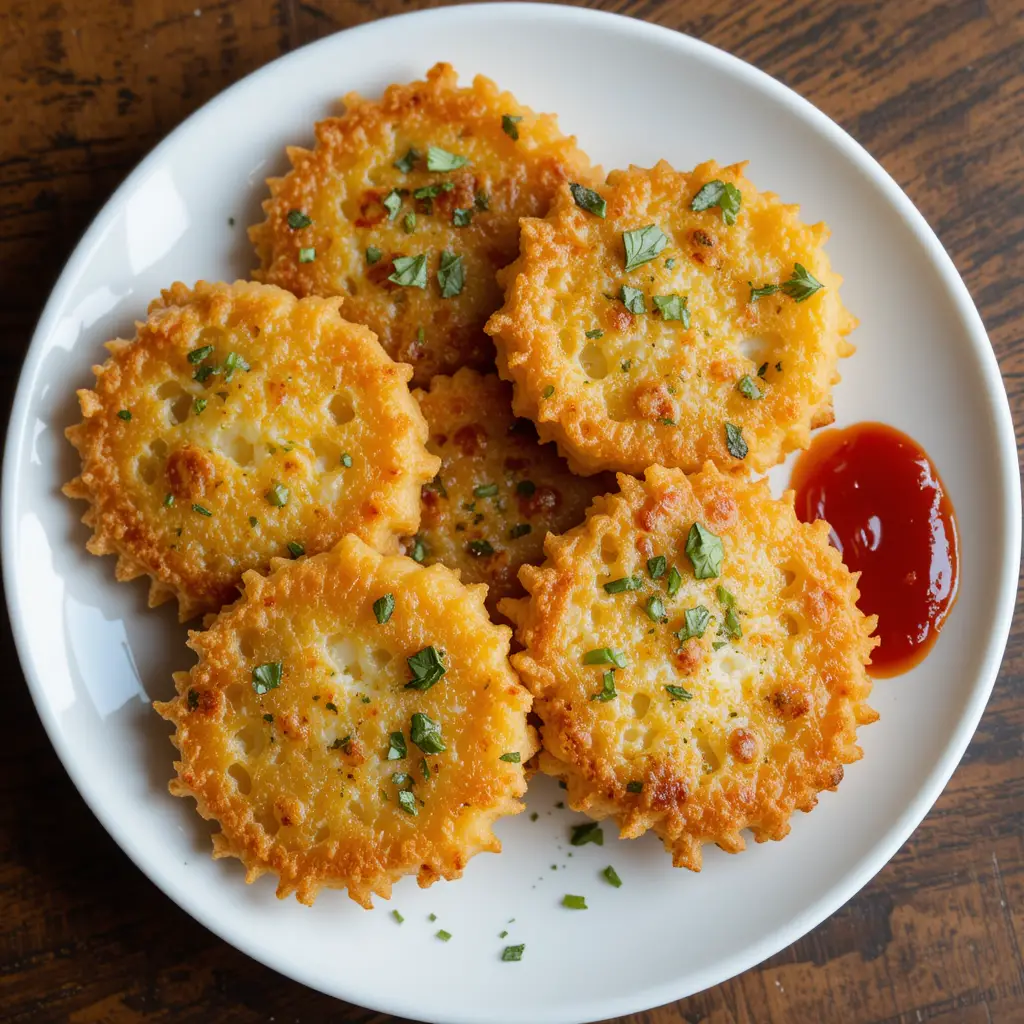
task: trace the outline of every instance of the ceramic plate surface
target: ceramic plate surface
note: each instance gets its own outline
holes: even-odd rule
[[[7,601],[22,662],[42,720],[71,777],[105,827],[147,876],[201,923],[263,963],[328,994],[395,1014],[433,1022],[565,1024],[613,1017],[685,996],[744,970],[798,938],[845,902],[891,857],[932,805],[968,743],[990,692],[1010,625],[1019,561],[1020,510],[1014,436],[999,372],[980,319],[949,258],[910,202],[874,161],[832,122],[784,87],[732,57],[670,30],[583,9],[511,4],[447,8],[399,17],[333,36],[268,65],[205,106],[162,143],[116,192],[80,243],[44,311],[23,371],[8,435],[3,482],[3,559]],[[276,900],[270,877],[245,887],[239,862],[210,859],[210,827],[166,790],[173,755],[166,726],[148,705],[173,693],[170,672],[193,663],[171,607],[147,611],[145,581],[115,585],[112,559],[87,555],[81,505],[62,498],[58,487],[76,473],[76,458],[62,431],[79,418],[74,389],[89,385],[105,339],[129,334],[151,298],[172,281],[245,277],[253,262],[244,227],[258,219],[265,177],[283,171],[285,145],[311,143],[313,121],[335,110],[335,98],[352,89],[375,96],[389,83],[412,80],[441,58],[452,62],[465,81],[482,71],[537,110],[551,111],[605,169],[666,159],[683,169],[712,156],[723,163],[748,159],[752,181],[802,205],[805,219],[829,221],[832,265],[844,276],[843,299],[861,320],[835,396],[838,424],[881,419],[916,437],[936,462],[957,510],[962,541],[960,599],[932,655],[908,676],[878,682],[873,700],[882,720],[861,732],[865,756],[811,815],[795,815],[791,837],[732,856],[710,849],[701,875],[673,869],[656,839],[621,841],[568,849],[568,826],[582,817],[554,808],[562,792],[542,778],[530,788],[528,813],[498,825],[505,853],[475,858],[461,881],[419,890],[411,878],[397,885],[391,903],[367,913],[338,892],[322,893],[314,909]],[[573,913],[558,906],[564,893],[585,894],[590,910]],[[527,945],[521,963],[499,961],[505,942]],[[598,876],[610,863],[624,884],[615,890]],[[440,926],[454,937],[446,944],[431,937]],[[779,491],[788,477],[785,466],[772,475]]]

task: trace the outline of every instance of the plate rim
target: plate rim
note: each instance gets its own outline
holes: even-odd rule
[[[507,2],[499,5],[503,15],[547,22],[614,21],[625,45],[670,39],[682,59],[693,52],[777,101],[827,141],[875,186],[906,225],[934,267],[959,314],[979,362],[989,408],[999,442],[998,463],[1008,546],[998,581],[997,613],[986,640],[979,670],[964,712],[917,795],[894,821],[859,869],[839,879],[818,901],[804,908],[785,925],[706,970],[697,988],[668,982],[597,1001],[579,1000],[573,1021],[594,1021],[645,1010],[701,992],[754,967],[809,932],[851,899],[886,865],[930,811],[959,764],[983,714],[998,674],[1013,621],[1021,551],[1021,488],[1007,485],[1020,478],[1013,420],[999,365],[979,312],[944,246],[909,197],[874,157],[844,129],[796,91],[733,54],[674,29],[612,12],[547,3]],[[402,13],[338,31],[279,56],[247,74],[196,109],[149,151],[110,195],[81,236],[52,287],[21,364],[7,425],[0,490],[2,501],[0,547],[7,612],[22,672],[45,732],[68,777],[97,820],[143,875],[198,923],[241,952],[294,981],[339,1000],[351,997],[330,991],[300,965],[269,963],[258,955],[243,933],[235,933],[199,900],[177,890],[137,848],[128,825],[107,809],[84,769],[73,760],[44,695],[45,685],[30,667],[30,646],[15,572],[17,523],[11,502],[28,420],[28,407],[43,347],[78,269],[90,259],[124,199],[196,122],[214,115],[227,98],[279,65],[297,62],[313,48],[330,48],[342,36],[387,33],[396,21],[479,22],[496,12],[494,3],[475,3]],[[379,997],[359,1005],[414,1020],[425,1020],[409,1000],[381,990]],[[442,1018],[448,1024],[481,1024],[478,1012],[470,1016],[464,1008]],[[565,1016],[535,1015],[535,1024],[564,1024]],[[490,1015],[488,1021],[505,1021],[505,1017]]]

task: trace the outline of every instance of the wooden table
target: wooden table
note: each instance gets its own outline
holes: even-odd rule
[[[1023,0],[753,0],[607,0],[595,5],[670,26],[731,51],[800,91],[862,142],[909,193],[949,250],[985,318],[1019,422],[1024,415],[1024,8]],[[0,0],[0,339],[1,382],[10,391],[42,302],[80,233],[125,174],[169,130],[211,96],[279,54],[339,29],[429,4],[396,0],[63,0]],[[897,856],[863,892],[811,934],[747,974],[680,1003],[628,1018],[632,1024],[682,1022],[1024,1022],[1024,702],[1024,621],[1019,615],[995,692],[968,754],[933,811]],[[96,822],[66,777],[38,722],[21,678],[5,618],[2,637],[8,703],[0,761],[0,1017],[6,1021],[365,1021],[386,1019],[304,989],[228,947],[184,914],[138,872]]]

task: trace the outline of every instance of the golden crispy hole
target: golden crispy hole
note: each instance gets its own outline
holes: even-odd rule
[[[351,421],[355,415],[354,409],[347,395],[340,393],[335,393],[329,401],[328,406],[328,411],[331,416],[338,425],[342,425]]]
[[[326,841],[330,838],[331,832],[329,825],[325,823],[320,826],[313,838],[313,843],[316,844],[322,843]]]
[[[231,684],[224,691],[226,700],[229,705],[235,707],[239,706],[244,692],[243,687],[239,684]]]
[[[639,720],[643,719],[649,710],[651,703],[651,697],[644,693],[636,693],[632,699],[632,706],[635,717]]]
[[[751,360],[759,366],[764,362],[769,360],[770,348],[771,348],[769,339],[762,337],[752,337],[748,336],[741,339],[738,346],[741,355]]]
[[[611,565],[617,562],[619,557],[619,548],[615,538],[609,535],[605,535],[602,539],[601,544],[601,555],[602,559],[606,564]]]
[[[798,622],[792,615],[785,614],[780,617],[780,622],[787,633],[791,636],[796,635],[800,632],[800,628]]]
[[[254,658],[260,636],[259,632],[253,629],[243,631],[239,639],[239,650],[242,656],[248,660]]]
[[[241,763],[235,762],[229,768],[227,774],[234,779],[239,793],[243,795],[250,795],[252,788],[252,779],[247,769]]]
[[[393,659],[393,655],[388,651],[384,649],[375,649],[371,655],[371,659],[376,667],[382,669],[388,665]]]
[[[796,574],[789,569],[781,569],[784,580],[784,586],[787,587],[791,585],[796,578]]]
[[[168,419],[171,425],[176,425],[185,421],[189,416],[193,402],[193,397],[175,380],[164,382],[157,390],[157,396],[168,403],[167,408]]]
[[[254,821],[263,828],[266,833],[270,835],[276,835],[280,828],[280,823],[276,816],[270,808],[259,808],[253,812]]]
[[[559,333],[560,342],[564,353],[568,358],[572,358],[576,354],[578,344],[575,330],[563,329]]]
[[[243,436],[235,435],[227,440],[220,448],[221,453],[241,467],[252,467],[255,462],[255,446]]]
[[[138,459],[136,463],[136,470],[138,475],[143,482],[148,485],[154,484],[159,474],[160,466],[160,460],[152,456],[143,456]]]
[[[149,447],[154,457],[161,459],[166,457],[169,450],[169,446],[163,439],[158,437],[151,442]]]
[[[580,354],[579,359],[582,368],[589,378],[593,380],[603,379],[609,373],[607,360],[604,351],[597,345],[590,341],[583,349]]]
[[[335,634],[326,640],[328,655],[338,671],[350,677],[352,681],[359,682],[363,680],[363,672],[355,647],[345,634]]]
[[[241,748],[242,754],[247,756],[252,753],[260,742],[261,734],[259,728],[254,725],[247,725],[237,732],[234,737],[235,740]]]
[[[640,739],[641,733],[640,729],[635,727],[631,727],[625,731],[623,738],[628,743],[633,743]]]
[[[374,812],[366,807],[360,800],[354,800],[348,804],[349,811],[365,825],[372,825],[375,817]]]
[[[339,447],[324,438],[317,438],[312,441],[311,446],[316,462],[317,472],[322,473],[337,469],[340,465],[341,451]]]
[[[694,731],[693,736],[693,740],[702,757],[705,766],[710,766],[712,771],[716,770],[721,765],[718,757],[702,733]]]

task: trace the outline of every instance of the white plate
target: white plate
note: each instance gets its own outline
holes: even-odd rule
[[[41,718],[68,772],[99,819],[143,871],[197,920],[258,960],[314,988],[376,1009],[435,1022],[576,1022],[612,1017],[680,998],[735,975],[797,939],[852,896],[901,845],[935,800],[968,743],[992,687],[1011,620],[1019,559],[1020,510],[1013,431],[998,369],[980,319],[944,250],[903,193],[855,142],[798,96],[740,61],[670,30],[583,9],[510,4],[447,8],[382,21],[329,38],[266,66],[207,105],[166,139],[121,186],[83,238],[54,290],[29,350],[10,423],[3,479],[3,552],[6,592],[19,652]],[[845,276],[844,299],[862,320],[835,396],[839,423],[882,419],[913,435],[934,458],[955,504],[963,540],[960,599],[930,659],[908,676],[878,683],[874,699],[882,721],[862,732],[865,757],[811,815],[797,815],[790,838],[732,857],[712,850],[700,875],[672,869],[655,840],[565,849],[570,815],[553,809],[561,791],[540,779],[527,801],[540,819],[522,815],[499,826],[505,853],[473,860],[462,881],[421,891],[410,878],[397,886],[392,903],[368,914],[339,893],[323,893],[313,910],[275,899],[270,878],[246,888],[237,861],[211,861],[209,834],[189,803],[166,794],[173,750],[149,700],[171,694],[170,671],[192,663],[171,609],[145,610],[145,584],[115,585],[112,560],[86,555],[79,508],[58,493],[76,465],[62,429],[79,419],[73,389],[87,385],[103,340],[129,331],[159,289],[173,281],[243,277],[252,264],[244,228],[257,217],[266,175],[282,171],[284,145],[310,141],[312,124],[348,89],[376,95],[387,83],[417,78],[437,59],[449,59],[465,78],[483,71],[537,110],[557,110],[563,127],[605,168],[666,158],[681,168],[712,156],[723,162],[749,159],[752,180],[832,224],[832,263]],[[504,930],[527,950],[521,963],[500,962]],[[583,914],[558,907],[564,892],[585,894],[591,909]],[[597,875],[610,862],[625,882],[615,891]],[[447,945],[431,937],[440,926],[454,935]]]

